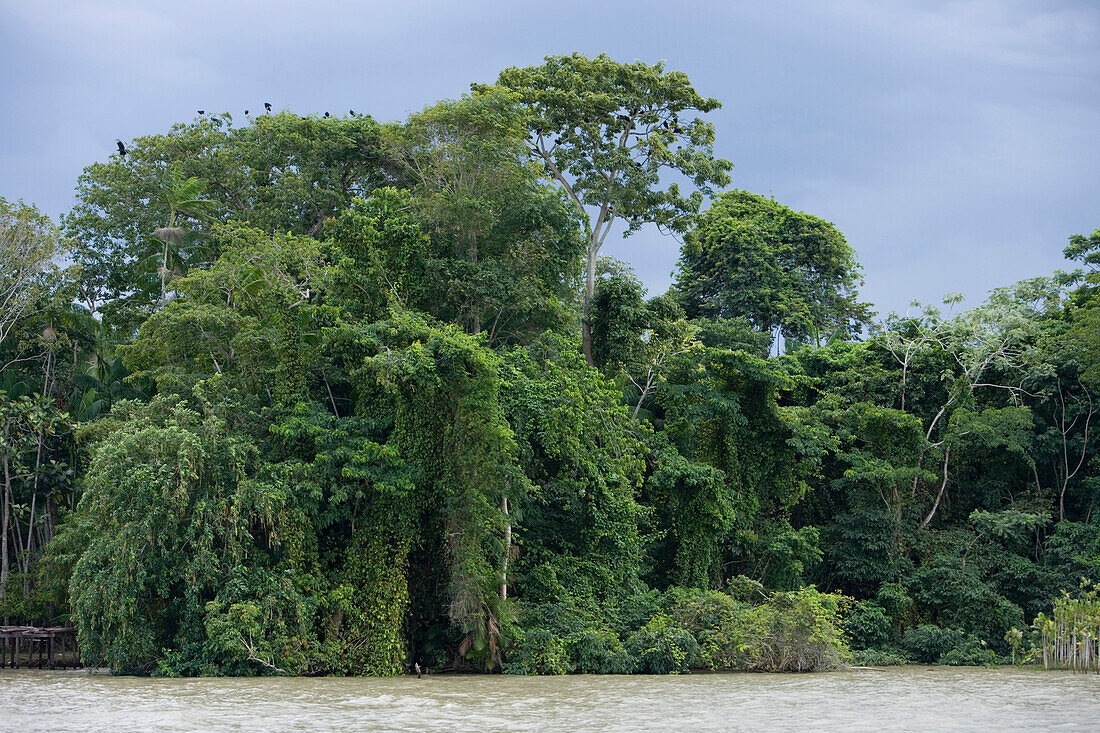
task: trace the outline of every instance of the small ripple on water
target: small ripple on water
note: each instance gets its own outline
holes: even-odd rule
[[[695,674],[676,677],[622,676],[519,677],[438,675],[425,678],[254,678],[158,679],[104,676],[75,672],[0,671],[0,730],[146,731],[329,730],[609,730],[849,730],[1087,730],[1100,728],[1100,677],[1031,670],[907,667],[805,675]]]

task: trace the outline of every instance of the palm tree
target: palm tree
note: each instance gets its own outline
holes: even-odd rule
[[[110,357],[96,354],[85,371],[74,378],[75,393],[72,408],[73,417],[82,422],[89,421],[109,411],[115,401],[126,399],[148,399],[147,391],[125,379],[130,375],[119,356]]]
[[[109,327],[80,305],[74,305],[60,320],[59,326],[82,345],[81,353],[86,356],[80,369],[73,377],[73,391],[69,399],[68,412],[79,422],[90,421],[110,410],[114,402],[123,399],[136,399],[147,400],[152,390],[147,380],[134,380],[118,355],[114,355],[114,348]]]
[[[161,302],[165,301],[168,276],[174,273],[176,277],[182,275],[182,264],[186,254],[198,252],[204,249],[199,243],[200,234],[176,225],[180,214],[201,222],[209,221],[215,213],[215,202],[201,197],[206,193],[207,184],[205,180],[195,177],[185,178],[178,168],[173,167],[168,170],[161,188],[161,197],[168,206],[169,214],[167,225],[154,230],[153,235],[164,244],[158,273],[161,281]],[[175,261],[170,269],[170,254]]]

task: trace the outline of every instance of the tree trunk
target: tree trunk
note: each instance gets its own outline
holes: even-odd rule
[[[586,272],[586,281],[582,317],[582,351],[589,366],[595,366],[592,353],[592,339],[590,319],[590,310],[594,295],[596,272],[596,265],[598,253],[598,244],[590,241],[588,252],[588,258]],[[593,233],[593,240],[596,234]]]
[[[481,334],[481,320],[476,299],[470,310],[470,334],[475,336]],[[477,264],[479,256],[477,238],[475,233],[469,236],[468,253],[468,258],[471,263]]]
[[[507,497],[502,497],[501,509],[506,521],[505,532],[505,549],[502,567],[502,574],[500,590],[500,596],[502,601],[507,599],[507,572],[511,543],[511,537],[512,529],[509,517],[508,502]]]
[[[951,445],[949,444],[945,446],[945,454],[943,466],[943,473],[941,486],[936,498],[930,511],[920,525],[921,530],[928,525],[934,517],[937,511],[945,492],[948,479],[948,465]]]
[[[4,484],[3,489],[2,514],[0,518],[0,604],[6,600],[6,593],[9,574],[9,533],[10,499],[11,494],[9,458],[6,451],[2,458]],[[4,433],[6,442],[8,431],[6,425]]]

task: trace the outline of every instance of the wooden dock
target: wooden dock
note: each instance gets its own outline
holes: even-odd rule
[[[76,668],[81,666],[75,628],[66,627],[0,626],[0,669],[7,667],[14,668],[21,667],[43,669]]]

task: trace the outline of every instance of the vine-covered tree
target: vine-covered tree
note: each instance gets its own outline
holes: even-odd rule
[[[1027,620],[1037,619],[1036,641],[1050,628],[1044,614],[1094,602],[1078,583],[1100,581],[1100,393],[1094,236],[1073,236],[1066,254],[1083,269],[993,290],[985,303],[955,314],[932,308],[875,322],[856,296],[855,256],[832,224],[743,191],[729,192],[698,218],[705,192],[727,180],[728,164],[713,157],[713,129],[695,116],[717,106],[664,67],[571,55],[502,73],[500,82],[382,127],[369,119],[266,115],[239,129],[219,115],[136,141],[129,156],[88,167],[67,224],[80,270],[62,267],[60,236],[33,208],[4,203],[0,212],[0,326],[0,618],[32,624],[76,623],[85,660],[121,671],[174,675],[263,674],[402,674],[412,667],[538,673],[828,669],[855,660],[985,665],[1028,650]],[[591,264],[612,225],[625,223],[628,233],[647,221],[687,234],[678,289],[650,298],[625,263]],[[684,195],[662,175],[687,175],[696,190]],[[769,359],[773,330],[787,338],[787,353]]]

